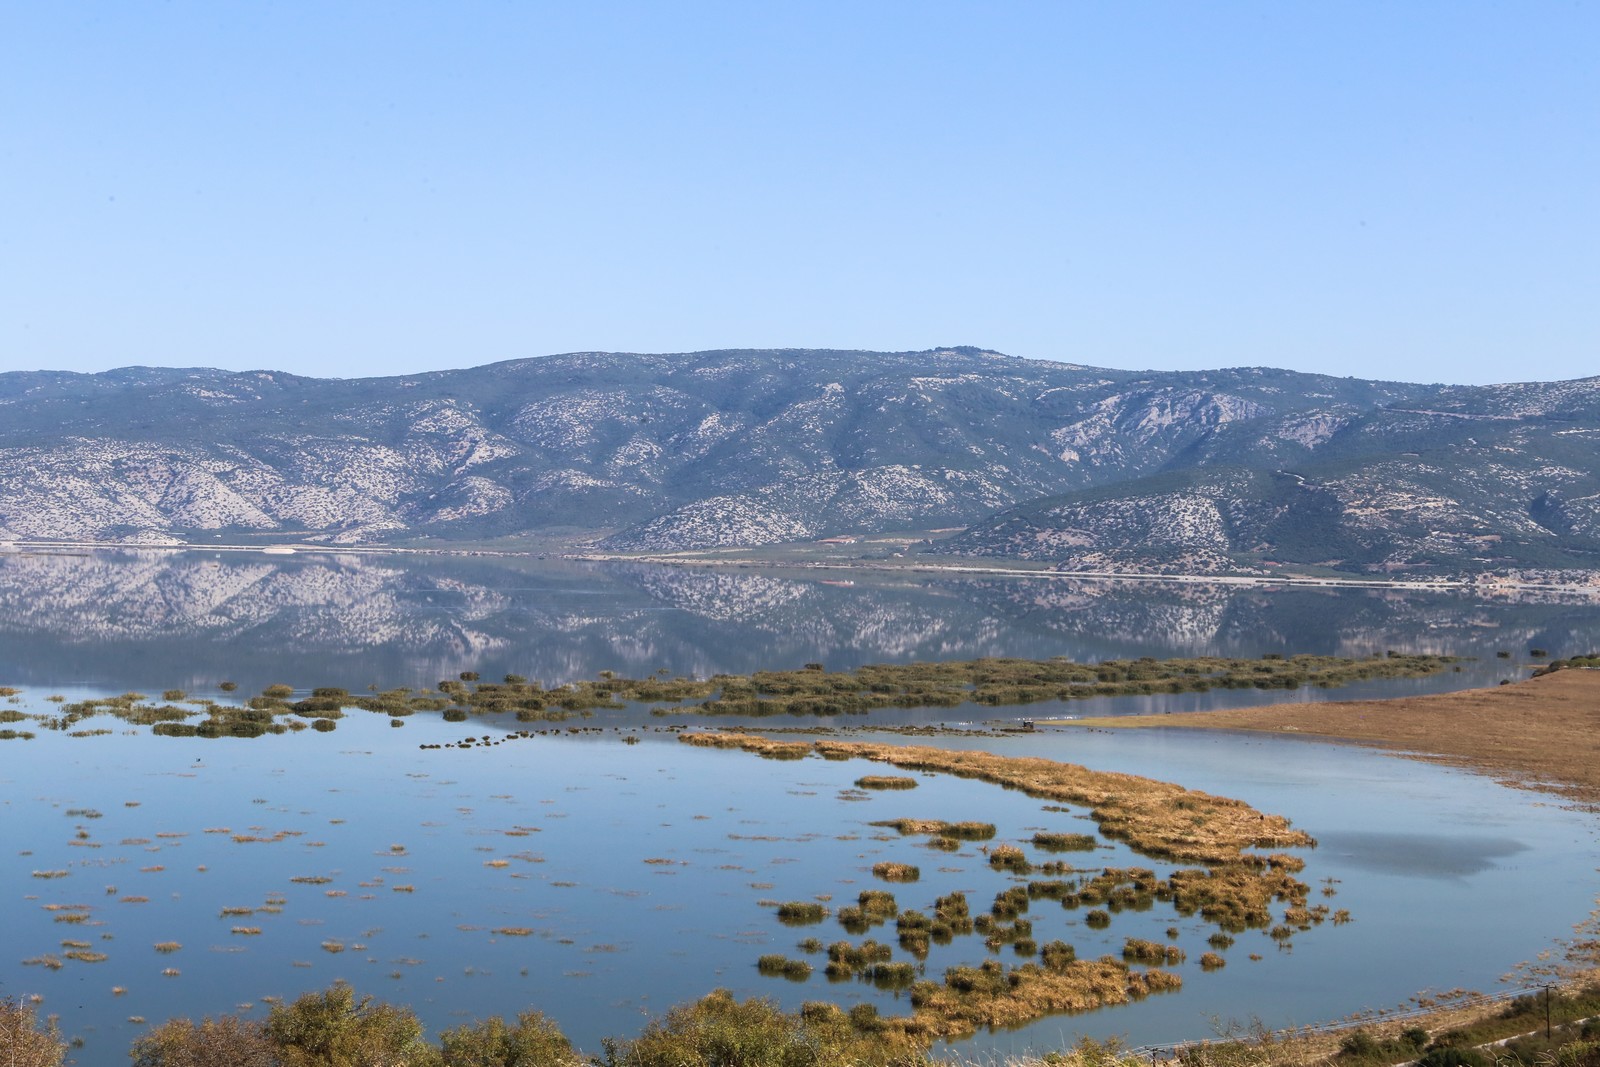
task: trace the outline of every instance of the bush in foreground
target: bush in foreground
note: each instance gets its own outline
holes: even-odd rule
[[[798,1014],[785,1014],[769,1000],[754,998],[739,1002],[726,990],[717,990],[696,1002],[672,1008],[666,1016],[650,1023],[639,1037],[631,1041],[606,1040],[602,1063],[607,1067],[828,1067],[849,1064],[858,1067],[912,1067],[926,1062],[920,1047],[881,1030],[878,1017],[846,1013],[830,1003],[807,1004]]]
[[[280,1061],[277,1048],[266,1036],[261,1023],[224,1015],[218,1019],[205,1018],[199,1025],[185,1018],[170,1020],[136,1040],[130,1052],[135,1067],[278,1067]]]
[[[32,1005],[13,998],[0,999],[0,1061],[8,1067],[59,1067],[63,1060],[66,1047],[52,1022],[41,1023]]]
[[[430,1065],[439,1062],[434,1049],[423,1040],[423,1025],[411,1009],[374,1002],[372,996],[357,997],[349,985],[337,984],[322,993],[306,993],[289,1005],[275,1005],[265,1024],[263,1033],[278,1049],[283,1067],[372,1067],[376,1065]]]
[[[440,1037],[442,1067],[579,1067],[586,1062],[574,1052],[569,1041],[556,1024],[537,1011],[526,1011],[519,1015],[513,1025],[497,1017],[447,1030]]]

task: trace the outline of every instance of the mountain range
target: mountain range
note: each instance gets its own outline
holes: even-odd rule
[[[460,545],[565,544],[613,554],[698,551],[900,533],[927,554],[1032,560],[1065,569],[1264,573],[1283,568],[1360,574],[1600,568],[1600,379],[1474,387],[1378,382],[1252,367],[1194,372],[1139,372],[1021,359],[961,346],[913,353],[752,349],[671,355],[582,353],[508,361],[469,369],[369,379],[315,379],[267,371],[129,368],[100,374],[0,373],[0,539],[15,540]]]

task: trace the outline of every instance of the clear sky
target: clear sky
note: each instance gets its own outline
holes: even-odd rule
[[[329,377],[403,373],[575,350],[670,352],[722,347],[922,348],[967,343],[1026,357],[1161,370],[1261,364],[1353,376],[1472,383],[1600,374],[1600,4],[1565,2],[896,2],[889,0],[570,2],[25,2],[0,3],[0,369],[98,370],[131,364],[280,369]]]

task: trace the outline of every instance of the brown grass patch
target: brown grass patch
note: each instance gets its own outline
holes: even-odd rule
[[[874,864],[871,871],[875,877],[888,882],[908,883],[918,881],[920,877],[920,869],[913,865],[902,863],[885,861]]]
[[[1032,757],[1011,757],[982,752],[824,740],[803,746],[831,759],[864,758],[907,769],[936,771],[974,778],[1021,790],[1032,796],[1086,807],[1104,835],[1121,840],[1144,854],[1194,862],[1218,863],[1237,862],[1246,848],[1300,847],[1315,844],[1308,834],[1292,829],[1284,817],[1262,813],[1241,801],[1184,788],[1180,785],[1116,772],[1095,771],[1081,766]],[[692,733],[680,735],[680,742],[738,749],[764,754],[774,745],[801,745],[745,735]]]
[[[1336,740],[1392,749],[1409,758],[1467,768],[1491,776],[1506,785],[1552,792],[1591,805],[1600,804],[1600,670],[1568,669],[1508,685],[1452,693],[1378,700],[1282,705],[1169,715],[1074,720],[1071,724],[1115,728],[1167,727],[1261,731]]]
[[[959,1037],[985,1027],[1013,1027],[1050,1014],[1083,1012],[1140,999],[1152,993],[1180,988],[1180,976],[1160,970],[1136,970],[1108,956],[1093,960],[1076,960],[1054,970],[1032,963],[1008,969],[992,959],[977,967],[950,967],[942,984],[919,982],[912,988],[913,1024],[920,1031],[938,1037]]]

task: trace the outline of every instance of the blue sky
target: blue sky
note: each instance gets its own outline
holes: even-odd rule
[[[722,347],[825,347],[900,350],[970,343],[1025,357],[1157,370],[1262,364],[1353,376],[1472,383],[1600,374],[1600,5],[1564,3],[1092,3],[703,2],[207,3],[11,3],[0,13],[0,369],[98,370],[131,364],[280,369],[329,377],[402,373],[574,350],[683,351]]]

